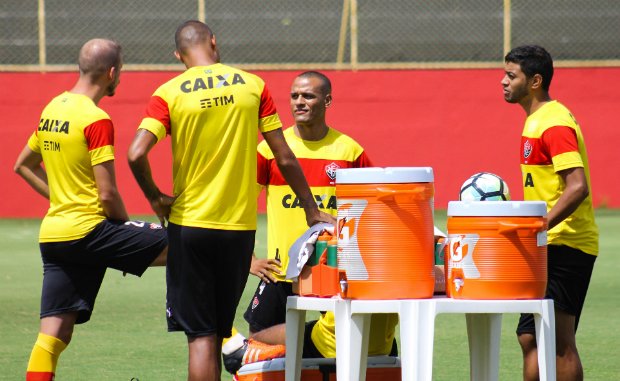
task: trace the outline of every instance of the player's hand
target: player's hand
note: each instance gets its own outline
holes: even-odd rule
[[[166,220],[169,220],[170,211],[172,206],[176,200],[178,196],[174,197],[161,193],[158,197],[150,202],[153,210],[156,214],[160,222],[160,225],[166,230]]]
[[[327,223],[331,224],[335,226],[337,222],[334,216],[319,210],[317,206],[314,208],[305,210],[306,214],[306,218],[308,226],[311,227],[318,223]]]
[[[282,273],[276,266],[281,266],[280,260],[272,259],[258,259],[253,255],[251,264],[250,273],[256,276],[260,279],[266,283],[276,283],[277,281],[271,272],[276,273],[281,275]]]

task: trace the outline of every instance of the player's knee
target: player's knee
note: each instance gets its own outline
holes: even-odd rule
[[[251,325],[249,325],[249,339],[256,339],[256,335],[260,333],[262,331],[261,329]]]
[[[534,335],[529,333],[521,333],[519,334],[518,335],[518,340],[522,349],[524,355],[526,355],[537,349],[537,345],[536,340]]]
[[[59,330],[57,337],[59,339],[65,344],[67,345],[71,342],[73,331],[73,327],[64,327]]]

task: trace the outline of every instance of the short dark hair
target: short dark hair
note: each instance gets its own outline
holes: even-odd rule
[[[177,29],[175,33],[175,40],[176,50],[180,53],[184,53],[188,49],[199,44],[207,42],[210,40],[213,34],[210,28],[205,24],[196,20],[190,20],[181,24]]]
[[[528,79],[537,74],[541,75],[542,79],[542,86],[543,90],[548,91],[554,74],[553,61],[551,56],[547,50],[542,47],[535,45],[526,45],[513,48],[505,57],[505,62],[511,62],[520,65],[522,71]]]
[[[331,94],[332,89],[331,84],[331,82],[328,77],[321,73],[314,71],[307,71],[297,76],[299,77],[296,78],[317,78],[321,80],[323,89],[325,93],[325,95],[330,94]]]

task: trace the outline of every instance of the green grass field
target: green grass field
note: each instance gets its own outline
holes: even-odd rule
[[[61,355],[56,380],[129,380],[134,376],[141,381],[158,380],[182,380],[187,378],[187,348],[185,336],[181,333],[167,333],[165,318],[165,272],[163,268],[148,269],[142,278],[127,276],[113,270],[109,270],[100,291],[91,321],[84,325],[77,326],[70,347]],[[39,330],[39,308],[42,268],[37,242],[40,220],[4,219],[0,224],[0,380],[24,380],[29,355]],[[601,249],[577,336],[578,344],[587,380],[620,380],[620,296],[618,292],[620,288],[620,236],[617,231],[620,224],[620,211],[614,210],[597,211],[597,220],[601,233]],[[468,349],[464,315],[443,315],[438,315],[435,331],[434,362],[434,380],[469,380]],[[518,315],[504,315],[503,322],[500,373],[500,380],[521,380],[521,354],[514,332],[518,319]],[[257,278],[251,276],[238,309],[235,325],[241,332],[247,334],[248,328],[242,316],[258,283]],[[258,256],[266,256],[266,216],[260,215],[257,235],[256,252]],[[445,232],[446,221],[445,212],[438,211],[435,224]],[[230,376],[225,372],[222,379],[231,380]],[[152,216],[143,219],[156,222]]]

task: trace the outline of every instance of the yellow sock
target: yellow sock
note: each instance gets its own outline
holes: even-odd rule
[[[55,378],[55,373],[58,360],[60,353],[68,346],[59,339],[39,332],[38,338],[35,344],[28,364],[26,381],[53,381]]]
[[[241,334],[233,327],[232,330],[232,334],[230,338],[223,339],[222,353],[225,355],[228,355],[242,347],[244,344],[245,337]]]
[[[222,344],[223,346],[234,337],[239,333],[233,325],[232,329],[232,333],[231,337],[227,338],[224,338]]]

